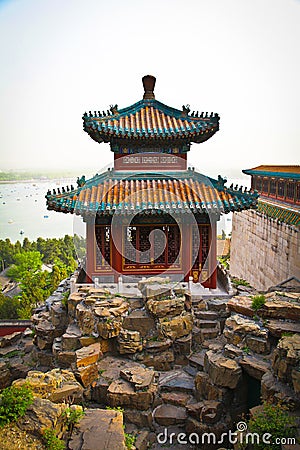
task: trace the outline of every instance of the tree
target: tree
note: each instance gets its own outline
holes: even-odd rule
[[[29,274],[34,274],[41,270],[42,264],[42,256],[39,252],[35,251],[27,251],[29,252],[19,253],[15,255],[15,264],[8,270],[7,274],[16,281],[21,281]]]

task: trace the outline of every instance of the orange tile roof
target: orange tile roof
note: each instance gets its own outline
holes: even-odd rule
[[[84,185],[70,192],[47,194],[47,207],[56,211],[69,212],[83,215],[88,214],[100,214],[105,215],[116,214],[130,214],[142,211],[186,213],[192,211],[196,213],[205,214],[212,212],[220,214],[224,212],[236,211],[256,207],[257,195],[248,192],[236,191],[219,186],[217,180],[211,180],[211,183],[206,183],[201,180],[201,176],[195,172],[186,171],[179,177],[167,177],[162,178],[157,176],[141,175],[125,179],[119,179],[110,172],[95,176]]]
[[[248,170],[255,171],[274,172],[295,173],[296,173],[300,174],[300,165],[261,165]]]

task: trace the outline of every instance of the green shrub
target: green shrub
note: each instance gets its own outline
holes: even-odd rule
[[[265,301],[266,299],[264,295],[257,295],[252,297],[252,304],[251,306],[254,311],[258,311],[260,309],[265,305]]]
[[[74,426],[77,422],[78,423],[83,416],[84,415],[84,411],[80,409],[75,409],[67,407],[63,414],[65,421],[66,424],[68,428],[68,430],[71,430]]]
[[[125,444],[128,450],[131,450],[134,446],[136,438],[134,435],[128,433],[124,433],[125,437]]]
[[[14,421],[25,415],[27,409],[33,402],[33,396],[32,392],[28,386],[24,385],[20,387],[15,386],[11,386],[4,389],[0,395],[0,428],[9,422]]]
[[[242,285],[243,286],[250,287],[250,283],[243,279],[236,278],[232,278],[232,280],[231,280],[233,285],[236,286]]]
[[[256,433],[260,436],[266,433],[270,433],[273,437],[271,439],[274,443],[276,438],[292,438],[296,436],[296,420],[288,414],[288,408],[281,404],[274,405],[265,402],[263,405],[263,410],[259,412],[249,420],[249,432]],[[252,448],[259,450],[269,450],[270,446],[263,443],[261,439],[259,444],[255,444]],[[272,450],[280,450],[282,445],[273,443],[272,446]]]
[[[112,410],[117,411],[123,413],[124,413],[124,409],[123,408],[119,406],[115,407],[106,406],[107,411],[108,410]]]
[[[46,449],[49,450],[65,450],[66,446],[65,442],[57,437],[54,430],[50,429],[45,429],[43,435]]]

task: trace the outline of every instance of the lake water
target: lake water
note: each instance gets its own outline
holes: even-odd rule
[[[61,180],[36,181],[32,182],[0,184],[0,239],[8,238],[14,243],[18,240],[22,241],[25,236],[31,240],[35,240],[39,237],[62,237],[66,234],[71,235],[75,233],[85,236],[85,225],[80,217],[70,214],[65,214],[47,210],[45,197],[47,190],[72,184],[76,186],[76,181],[73,179],[59,179]],[[231,233],[232,223],[232,213],[222,216],[218,224],[218,234],[221,234],[222,228],[226,234]],[[241,180],[230,180],[229,186],[232,181],[239,184],[247,185],[247,180],[243,179]],[[25,234],[20,234],[21,229]]]
[[[62,237],[66,234],[73,235],[74,230],[80,228],[79,222],[82,222],[81,218],[75,217],[70,214],[65,214],[47,210],[45,197],[47,190],[73,183],[74,185],[74,180],[66,179],[62,180],[38,181],[31,182],[19,183],[0,184],[0,239],[10,238],[13,243],[18,239],[22,241],[25,236],[31,240],[35,240],[39,237]],[[20,234],[21,229],[25,234]]]

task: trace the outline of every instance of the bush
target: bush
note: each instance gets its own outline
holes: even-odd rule
[[[10,422],[15,421],[19,418],[24,416],[28,408],[33,402],[33,394],[29,387],[25,385],[20,387],[12,386],[4,389],[0,395],[0,425],[1,427]]]
[[[18,310],[20,306],[19,300],[13,297],[13,298],[6,296],[0,292],[0,316],[1,320],[18,319],[19,317]]]
[[[135,442],[136,438],[134,435],[128,433],[124,433],[125,435],[125,444],[127,449],[130,450],[134,447]]]
[[[45,446],[47,450],[64,450],[66,449],[66,445],[64,441],[58,438],[55,433],[54,430],[50,429],[45,429],[43,434],[44,438]]]
[[[233,277],[235,278],[231,278],[233,279],[231,280],[233,285],[235,286],[239,286],[239,285],[243,286],[250,287],[250,283],[245,280],[237,278]]]
[[[249,420],[249,432],[256,433],[260,436],[266,433],[272,434],[271,442],[275,442],[275,438],[292,438],[296,436],[296,420],[288,414],[288,408],[281,404],[273,405],[266,402],[263,405],[263,410],[259,412]],[[262,444],[261,439],[259,444],[255,444],[253,448],[260,450],[269,450],[270,446],[263,443]],[[280,450],[282,445],[273,443],[272,446],[272,450]]]
[[[264,295],[257,295],[252,297],[252,304],[251,306],[254,311],[258,311],[260,309],[265,305],[265,301],[266,299]]]
[[[69,431],[72,430],[75,424],[78,423],[83,416],[84,415],[84,411],[81,409],[73,409],[68,407],[64,412],[63,414]]]

